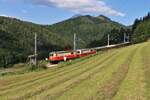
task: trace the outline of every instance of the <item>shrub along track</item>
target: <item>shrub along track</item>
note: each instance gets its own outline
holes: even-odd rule
[[[19,99],[44,100],[48,99],[51,100],[57,100],[55,99],[62,100],[102,100],[135,100],[139,99],[142,100],[150,98],[150,78],[149,80],[150,74],[150,62],[149,64],[150,58],[150,53],[149,55],[150,46],[147,45],[150,43],[140,44],[131,46],[124,48],[112,50],[107,51],[102,54],[99,54],[90,58],[83,59],[79,62],[78,60],[71,64],[41,72],[31,73],[23,75],[18,75],[10,77],[4,77],[0,78],[0,98],[5,100],[6,99]]]

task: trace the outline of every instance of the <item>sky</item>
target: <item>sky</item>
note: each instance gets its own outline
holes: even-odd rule
[[[150,0],[0,0],[0,16],[4,16],[13,17],[26,21],[28,21],[39,24],[53,24],[67,19],[77,14],[86,15],[98,16],[99,15],[104,15],[110,18],[115,21],[116,21],[125,25],[132,25],[135,19],[147,15],[148,12],[150,12]]]

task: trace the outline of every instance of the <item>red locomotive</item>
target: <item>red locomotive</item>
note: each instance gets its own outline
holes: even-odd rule
[[[82,57],[92,54],[96,54],[96,50],[92,49],[80,49],[82,50],[70,51],[65,51],[51,52],[49,55],[49,61],[50,59],[51,63],[55,63],[56,64],[60,61],[65,61],[73,59]]]

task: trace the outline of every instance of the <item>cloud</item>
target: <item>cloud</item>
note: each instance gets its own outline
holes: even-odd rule
[[[97,13],[110,15],[117,16],[125,16],[125,14],[120,12],[113,9],[104,2],[105,1],[99,0],[25,0],[23,1],[32,2],[34,4],[47,6],[54,7],[62,8],[78,13]]]

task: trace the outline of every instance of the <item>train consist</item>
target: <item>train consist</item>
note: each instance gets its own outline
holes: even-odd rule
[[[92,48],[88,49],[81,49],[73,51],[63,51],[53,52],[49,53],[49,61],[54,64],[56,64],[60,62],[61,61],[65,61],[73,59],[79,58],[93,54],[96,54],[97,52],[97,51],[110,49],[113,48],[125,46],[130,44],[130,42],[127,42],[123,43],[112,45],[105,46]]]
[[[81,50],[69,51],[63,51],[53,52],[49,53],[49,59],[51,63],[56,64],[60,62],[61,61],[65,61],[73,59],[79,58],[93,54],[96,54],[97,53],[95,49],[79,49]]]

